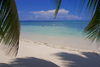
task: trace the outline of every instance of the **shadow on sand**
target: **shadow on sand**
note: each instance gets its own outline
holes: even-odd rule
[[[59,59],[64,61],[62,62],[65,67],[100,67],[100,55],[96,53],[92,53],[88,52],[90,53],[83,52],[82,55],[86,56],[86,58],[78,55],[76,54],[72,54],[61,52],[62,53],[53,54],[60,57],[62,59]]]
[[[11,64],[0,63],[0,67],[59,67],[57,65],[49,61],[44,60],[32,57],[28,57],[26,58],[18,58],[14,60],[11,62],[9,63]]]

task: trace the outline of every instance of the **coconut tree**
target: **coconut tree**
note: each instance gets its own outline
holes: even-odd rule
[[[18,52],[19,44],[20,29],[20,24],[19,20],[18,13],[16,6],[15,0],[0,0],[0,42],[2,45],[1,44],[1,49],[3,49],[7,55],[14,56],[16,56]]]
[[[92,18],[88,25],[86,26],[86,28],[84,29],[84,32],[85,34],[89,35],[86,37],[91,40],[92,43],[95,39],[99,46],[99,41],[100,41],[100,0],[89,0],[87,1],[87,0],[79,0],[81,4],[80,6],[81,6],[81,9],[82,9],[83,6],[86,5],[85,3],[87,3],[87,6],[86,6],[86,11],[91,14]],[[55,18],[56,18],[58,12],[60,7],[62,0],[55,0],[57,5],[58,4],[57,8],[56,8],[56,11],[55,11]],[[78,0],[72,0],[78,2]],[[67,8],[67,7],[66,7]],[[80,11],[81,11],[81,10]]]

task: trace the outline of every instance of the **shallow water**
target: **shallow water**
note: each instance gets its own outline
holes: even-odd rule
[[[22,39],[26,39],[40,42],[45,43],[47,43],[61,46],[65,47],[63,46],[69,47],[81,49],[85,50],[100,51],[100,47],[98,48],[96,47],[98,47],[96,43],[95,42],[91,44],[90,45],[90,41],[89,40],[85,40],[86,36],[87,35],[84,35],[83,31],[85,27],[86,27],[89,22],[87,21],[54,21],[56,22],[52,21],[47,21],[49,22],[45,21],[37,21],[27,22],[23,21],[25,22],[21,22],[21,37]]]
[[[87,21],[30,21],[32,22],[26,21],[28,22],[24,21],[21,21],[21,33],[25,33],[38,34],[42,35],[55,36],[70,36],[79,37],[83,37],[84,36],[83,33],[84,28],[86,27],[89,22]]]

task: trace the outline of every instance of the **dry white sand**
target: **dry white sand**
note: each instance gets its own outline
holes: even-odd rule
[[[17,57],[13,58],[12,58],[5,56],[4,51],[3,53],[1,49],[0,52],[0,67],[100,67],[100,57],[99,53],[100,55],[99,51],[87,50],[78,49],[70,47],[63,46],[59,45],[52,45],[54,44],[40,42],[28,40],[22,39],[20,41],[19,51]],[[68,43],[71,44],[71,43],[75,44],[74,41],[72,42],[68,42],[67,45]],[[81,43],[80,43],[78,44],[83,44]]]
[[[26,39],[34,41],[42,42],[43,43],[47,43],[59,46],[68,47],[81,49],[86,50],[99,51],[100,51],[100,47],[98,48],[96,47],[98,47],[96,43],[94,43],[96,42],[90,43],[90,41],[85,38],[87,37],[68,37],[64,36],[66,37],[62,37],[58,36],[60,37],[56,36],[49,36],[36,34],[32,34],[26,33],[27,34],[23,33],[25,34],[22,33],[21,35],[21,39]]]

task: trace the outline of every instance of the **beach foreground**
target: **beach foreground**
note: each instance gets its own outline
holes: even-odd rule
[[[38,42],[29,40],[21,39],[20,41],[19,52],[16,58],[12,58],[5,56],[4,51],[3,53],[1,49],[0,52],[0,67],[100,67],[100,55],[99,51],[97,52],[96,52],[85,50],[76,49],[68,47],[66,48],[59,46],[54,45],[47,43]]]

